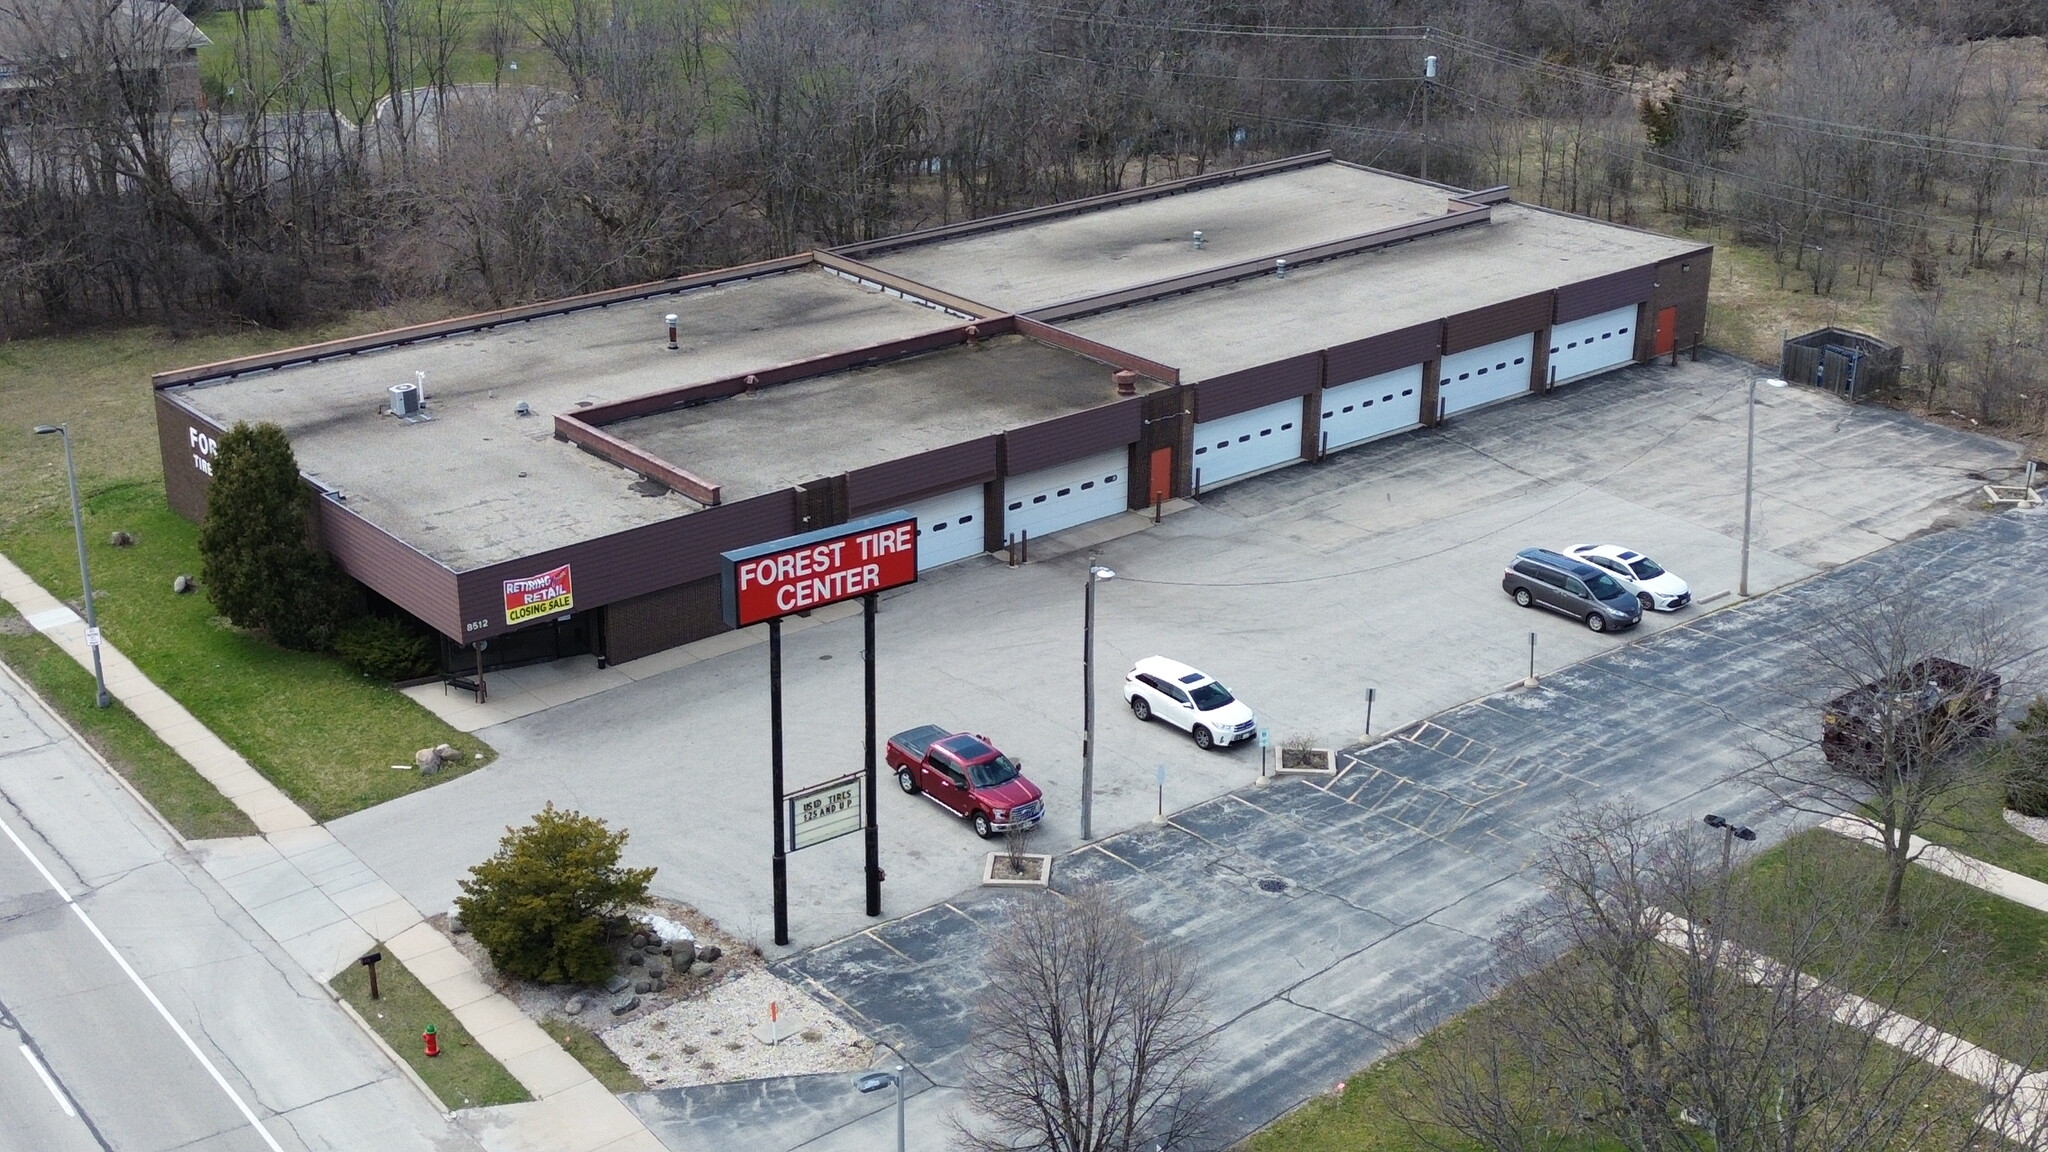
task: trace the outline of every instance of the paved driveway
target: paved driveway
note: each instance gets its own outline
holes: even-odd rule
[[[1220,796],[1178,813],[1168,827],[1141,827],[1071,853],[1055,863],[1055,888],[1100,881],[1117,891],[1156,936],[1184,941],[1199,953],[1210,988],[1223,1142],[1243,1136],[1473,1002],[1489,985],[1490,939],[1504,915],[1537,895],[1524,869],[1560,819],[1582,804],[1623,799],[1677,822],[1715,810],[1778,836],[1785,818],[1731,778],[1750,763],[1744,745],[1803,704],[1785,669],[1810,625],[1857,595],[1866,580],[1923,584],[1958,603],[1997,599],[2014,607],[2037,640],[2048,640],[2048,513],[2009,513],[1891,548],[1859,564],[1549,675],[1538,689],[1512,690],[1454,708],[1378,742],[1345,750],[1345,771],[1326,787],[1300,779]],[[1049,897],[973,892],[781,962],[780,971],[836,999],[852,1020],[908,1058],[918,1074],[914,1120],[925,1143],[941,1138],[960,1083],[983,955],[1009,901]],[[873,1147],[885,1115],[836,1079],[640,1094],[629,1101],[676,1152],[709,1149],[726,1124],[762,1121],[766,1147],[832,1152]]]
[[[1100,587],[1096,832],[1126,829],[1153,815],[1156,766],[1167,765],[1166,809],[1180,811],[1250,782],[1258,767],[1255,747],[1203,754],[1161,724],[1140,725],[1124,711],[1115,685],[1132,660],[1157,651],[1206,667],[1258,708],[1275,735],[1349,745],[1365,731],[1365,688],[1378,689],[1374,728],[1386,732],[1491,692],[1527,671],[1529,632],[1539,634],[1538,667],[1549,670],[1625,648],[1698,615],[1656,616],[1635,634],[1601,637],[1562,617],[1517,609],[1497,586],[1503,562],[1517,547],[1607,539],[1641,546],[1690,580],[1701,599],[1735,587],[1742,509],[1743,396],[1752,367],[1713,357],[1698,364],[1647,366],[1453,419],[1452,423],[1212,491],[1194,508],[1102,548],[1119,578]],[[762,941],[769,937],[766,656],[757,644],[485,730],[502,757],[488,769],[333,823],[335,834],[423,909],[446,906],[466,869],[549,799],[632,829],[631,859],[660,867],[655,887]],[[1038,851],[1078,846],[1079,672],[1083,555],[1055,556],[1057,539],[1034,542],[1033,563],[1011,570],[992,560],[967,561],[885,600],[879,639],[883,733],[930,721],[984,732],[1017,757],[1048,792],[1049,822],[1032,836]],[[1803,390],[1764,388],[1758,418],[1758,512],[1752,588],[1776,587],[1968,513],[1971,474],[2010,468],[2011,447]],[[860,622],[850,618],[809,628],[786,639],[790,786],[823,780],[858,766],[860,750]],[[903,916],[976,883],[986,846],[931,804],[893,793],[880,797],[887,913]],[[792,856],[792,934],[800,947],[864,929],[857,836]]]

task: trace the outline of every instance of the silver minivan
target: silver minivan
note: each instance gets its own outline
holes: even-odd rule
[[[1502,588],[1524,607],[1540,606],[1584,621],[1588,628],[1596,632],[1625,629],[1640,623],[1642,608],[1637,598],[1604,570],[1585,562],[1550,550],[1532,548],[1519,551],[1503,575]]]

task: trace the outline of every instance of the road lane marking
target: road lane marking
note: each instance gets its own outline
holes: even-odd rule
[[[78,1114],[67,1095],[59,1086],[43,1063],[25,1043],[19,1046],[19,1051],[30,1064],[51,1094],[67,1116],[76,1120]]]
[[[273,1152],[285,1152],[227,1080],[83,909],[8,824],[0,819],[0,829],[50,886],[59,895],[202,1066]],[[58,1091],[51,1082],[52,1092]]]

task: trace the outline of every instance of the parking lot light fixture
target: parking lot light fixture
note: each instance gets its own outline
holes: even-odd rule
[[[100,651],[99,635],[82,522],[82,513],[72,448],[67,425],[39,425],[34,428],[35,435],[58,434],[63,441],[73,522],[80,569],[87,640],[92,656],[96,690],[96,708],[110,707],[110,698],[106,689]]]
[[[897,1134],[897,1152],[905,1152],[905,1091],[904,1084],[906,1068],[900,1064],[892,1070],[876,1070],[861,1074],[855,1078],[855,1085],[861,1093],[866,1094],[881,1090],[893,1084],[896,1090]]]
[[[1716,814],[1710,813],[1704,816],[1703,821],[1707,826],[1723,832],[1722,873],[1725,878],[1730,867],[1733,841],[1739,839],[1749,843],[1757,838],[1755,831],[1747,827],[1735,824]]]
[[[1093,734],[1095,707],[1095,696],[1093,684],[1093,646],[1096,587],[1097,582],[1115,578],[1116,573],[1111,569],[1095,564],[1091,555],[1086,581],[1084,609],[1083,680],[1084,716],[1080,809],[1080,835],[1083,842],[1092,839]]]

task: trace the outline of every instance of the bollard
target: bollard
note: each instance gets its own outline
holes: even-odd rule
[[[1164,814],[1163,795],[1167,774],[1167,766],[1163,762],[1157,766],[1156,776],[1158,793],[1157,805],[1152,823],[1156,825],[1165,825],[1168,821]]]
[[[1529,634],[1529,672],[1523,683],[1524,687],[1536,687],[1539,682],[1536,673],[1536,663],[1537,633],[1532,630]]]
[[[425,1057],[436,1057],[441,1054],[436,1027],[430,1024],[422,1034]]]

